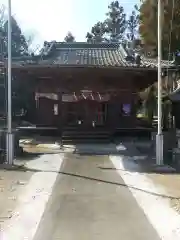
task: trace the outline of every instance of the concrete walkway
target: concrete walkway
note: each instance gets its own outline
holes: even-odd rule
[[[59,239],[68,240],[107,240],[111,239],[116,240],[122,239],[127,240],[159,240],[157,234],[138,205],[122,179],[116,172],[115,170],[107,170],[107,165],[109,169],[113,168],[112,164],[109,160],[108,156],[102,156],[83,155],[81,150],[82,155],[67,153],[63,165],[61,169],[61,173],[57,180],[55,187],[34,240],[55,240]]]
[[[95,145],[91,144],[85,145],[81,144],[74,146],[64,146],[60,153],[39,155],[25,162],[25,166],[28,170],[29,178],[17,199],[14,213],[3,225],[3,230],[0,234],[0,239],[7,240],[22,240],[26,239],[31,240],[56,240],[60,239],[65,240],[107,240],[111,239],[138,240],[180,240],[180,216],[173,209],[170,204],[170,199],[174,197],[169,193],[155,185],[157,181],[151,178],[149,172],[145,172],[140,162],[145,160],[131,143],[124,142],[118,145],[110,144]]]

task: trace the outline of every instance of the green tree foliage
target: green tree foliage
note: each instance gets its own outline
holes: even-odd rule
[[[0,60],[3,60],[3,56],[5,56],[3,54],[5,49],[6,49],[5,33],[4,27],[5,19],[4,13],[5,9],[4,6],[1,6],[0,11]]]
[[[180,34],[180,1],[178,0],[170,0],[172,1],[163,0],[162,2],[163,7],[162,16],[161,23],[162,21],[162,42],[163,56],[167,58],[170,52],[172,54],[179,50]],[[140,7],[140,24],[139,31],[144,43],[145,47],[150,49],[154,49],[155,54],[157,54],[157,11],[158,3],[157,5],[157,0],[146,0],[144,1],[143,1]]]
[[[109,11],[106,15],[107,15],[107,19],[105,21],[106,26],[106,30],[108,37],[111,42],[117,42],[122,41],[125,37],[125,32],[127,27],[126,14],[125,14],[123,6],[122,7],[119,3],[119,1],[112,1],[108,7]]]
[[[155,85],[152,85],[146,89],[145,92],[147,95],[143,103],[144,105],[144,106],[146,113],[147,118],[150,125],[152,125],[153,120],[154,112],[156,108],[157,103],[156,94],[156,89]]]
[[[149,124],[152,125],[153,121],[153,117],[157,114],[157,102],[158,86],[157,82],[148,87],[143,91],[139,93],[139,94],[144,111]],[[166,100],[166,98],[164,98],[162,104],[162,118],[164,127],[166,127],[169,123],[169,118],[171,111],[171,104],[169,100]],[[170,90],[169,87],[164,78],[162,83],[162,94],[164,97],[168,95]]]
[[[132,41],[136,39],[138,33],[139,19],[139,14],[137,13],[139,9],[138,8],[136,4],[134,8],[134,9],[129,17],[127,21],[127,36],[130,41]]]
[[[125,38],[127,26],[126,15],[124,11],[124,9],[119,3],[119,1],[112,1],[108,7],[108,12],[106,13],[106,17],[104,21],[102,22],[98,22],[92,27],[91,32],[88,32],[86,36],[87,42],[119,42],[124,40]],[[137,28],[133,26],[133,31],[135,32],[134,28]],[[130,33],[132,33],[132,27],[131,25],[131,29]],[[133,25],[135,21],[133,18]],[[129,30],[130,28],[130,21],[129,23]]]
[[[11,18],[12,24],[12,57],[18,57],[28,55],[29,51],[28,50],[28,43],[26,39],[21,30],[21,29],[17,23],[17,22],[14,17]],[[3,51],[7,56],[7,49],[8,37],[7,39],[8,31],[8,21],[6,21],[3,25],[3,35],[4,47]]]
[[[28,46],[28,42],[22,32],[21,29],[14,18],[14,17],[11,18],[12,24],[12,57],[19,57],[29,55]],[[3,6],[0,10],[0,60],[4,61],[4,58],[7,58],[8,53],[7,49],[8,43],[8,21],[5,20],[5,17],[4,12],[5,8]],[[13,98],[12,105],[13,115],[15,115],[15,112],[19,111],[25,101],[24,102],[25,97],[24,99],[19,91],[20,84],[18,80],[13,78],[12,81],[12,100]],[[1,85],[0,90],[0,112],[5,114],[6,110],[6,104],[5,100],[7,96],[7,92],[6,77],[6,73],[5,69],[1,69],[0,81]],[[26,95],[26,91],[22,90],[24,91],[24,95]],[[27,89],[26,87],[23,89]]]
[[[75,42],[75,38],[71,32],[68,32],[65,38],[64,39],[65,42],[71,42],[69,43],[74,42]]]
[[[104,36],[106,32],[105,24],[101,22],[96,23],[92,28],[90,33],[89,31],[86,36],[87,42],[91,42],[92,44],[92,42],[97,43],[105,41],[105,40]]]

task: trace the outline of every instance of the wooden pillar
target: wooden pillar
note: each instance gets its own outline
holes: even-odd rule
[[[58,114],[57,121],[57,125],[60,130],[62,130],[63,126],[64,117],[63,112],[64,114],[64,106],[62,100],[62,92],[59,92],[58,95]]]

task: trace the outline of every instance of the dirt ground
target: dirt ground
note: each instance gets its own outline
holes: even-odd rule
[[[17,203],[18,198],[21,193],[28,182],[32,174],[33,173],[28,172],[12,171],[8,171],[1,169],[0,170],[0,231],[2,231],[3,227],[3,223],[8,219],[10,219],[15,213],[16,215],[15,210]]]
[[[152,155],[151,148],[151,141],[139,142],[137,141],[135,144],[136,147],[141,154],[147,157],[145,162],[141,162],[143,166],[143,170],[144,168],[146,173],[147,171],[147,176],[156,184],[154,185],[159,185],[159,187],[165,190],[172,198],[171,197],[169,198],[170,200],[171,205],[174,209],[180,213],[180,174],[178,170],[178,173],[152,173],[151,171],[152,165],[156,163],[155,157],[153,153]]]
[[[148,177],[150,177],[156,185],[158,184],[161,188],[165,189],[165,191],[170,195],[168,196],[173,196],[171,197],[170,197],[170,201],[171,205],[174,209],[180,213],[180,174],[149,174]]]

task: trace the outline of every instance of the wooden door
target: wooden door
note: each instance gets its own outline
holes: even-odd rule
[[[92,103],[88,100],[82,100],[78,102],[78,116],[79,126],[87,128],[92,125],[91,112],[92,112],[91,108],[92,110]]]
[[[96,103],[94,111],[95,115],[94,114],[95,121],[97,126],[101,126],[105,125],[106,119],[106,103],[97,102],[97,105]]]
[[[82,119],[82,125],[87,127],[91,127],[100,126],[104,125],[105,121],[106,111],[105,105],[104,104],[96,101],[88,100],[83,100],[79,106],[80,106],[80,119]]]
[[[80,101],[72,103],[66,103],[66,109],[65,113],[66,117],[65,120],[65,124],[71,126],[75,126],[81,128],[89,128],[98,126],[102,126],[105,124],[106,116],[106,104],[95,101],[85,99]]]
[[[78,125],[78,106],[76,102],[69,102],[71,103],[66,103],[66,115],[65,124],[69,126],[74,126]]]
[[[37,110],[38,120],[38,124],[43,125],[50,126],[54,126],[56,123],[56,116],[58,113],[58,105],[56,101],[54,100],[42,97],[42,98],[39,99],[39,102]],[[57,110],[57,114],[56,112]]]

